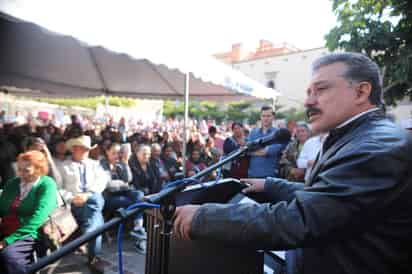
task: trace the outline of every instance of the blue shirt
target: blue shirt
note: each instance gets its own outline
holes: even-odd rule
[[[248,173],[248,178],[256,178],[277,177],[279,168],[279,162],[281,155],[287,144],[276,143],[265,147],[266,152],[266,156],[257,156],[251,155],[250,157]],[[270,135],[277,131],[278,129],[271,127],[264,134],[261,128],[254,128],[250,133],[247,139],[248,142]]]

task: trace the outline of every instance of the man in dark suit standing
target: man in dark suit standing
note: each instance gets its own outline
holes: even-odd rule
[[[246,180],[250,185],[244,192],[265,192],[272,198],[265,204],[254,205],[244,204],[229,205],[209,204],[198,206],[185,206],[177,209],[175,223],[175,233],[179,238],[197,240],[216,240],[228,244],[233,243],[261,249],[283,249],[300,250],[291,263],[293,267],[288,270],[292,273],[348,273],[352,274],[379,273],[412,273],[411,254],[412,232],[412,198],[412,141],[408,134],[384,116],[382,109],[382,85],[378,66],[367,57],[357,53],[337,53],[324,56],[315,61],[305,103],[310,124],[314,133],[328,133],[306,185],[298,184],[277,178]]]

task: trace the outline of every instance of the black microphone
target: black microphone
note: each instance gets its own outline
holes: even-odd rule
[[[284,128],[280,128],[273,133],[267,136],[246,143],[246,147],[247,147],[249,151],[252,151],[260,149],[272,144],[276,143],[281,144],[287,144],[291,139],[291,134],[288,129]]]

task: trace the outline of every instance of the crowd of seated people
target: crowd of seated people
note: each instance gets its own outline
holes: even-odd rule
[[[192,122],[190,137],[187,144],[186,155],[183,156],[182,125],[173,120],[166,120],[165,126],[159,125],[147,128],[138,128],[131,131],[123,118],[117,124],[111,119],[104,125],[99,127],[85,127],[76,115],[71,115],[71,123],[58,127],[50,123],[44,126],[36,126],[31,118],[24,125],[2,124],[0,128],[0,170],[0,185],[4,190],[0,200],[0,204],[6,202],[10,210],[2,212],[2,217],[11,213],[14,196],[3,201],[5,193],[10,189],[9,182],[13,182],[19,178],[24,182],[19,167],[19,159],[28,153],[39,152],[46,163],[46,168],[36,173],[39,178],[45,178],[49,185],[51,181],[70,205],[74,216],[79,225],[81,234],[91,231],[103,224],[104,220],[112,217],[117,209],[124,208],[141,201],[142,197],[160,191],[165,183],[184,177],[192,176],[226,156],[246,143],[249,126],[241,123],[232,123],[228,126],[210,126],[202,131],[200,123]],[[293,130],[294,138],[284,151],[280,164],[280,176],[294,176],[295,181],[303,182],[305,172],[313,159],[306,159],[306,167],[300,167],[299,155],[304,152],[303,145],[311,137],[307,125],[299,124]],[[213,180],[223,177],[247,178],[248,166],[248,156],[237,160],[222,168],[222,173],[218,170],[206,176],[201,180]],[[102,271],[108,263],[101,259],[103,237],[99,236],[87,244],[87,254],[89,267],[97,272]],[[142,254],[146,253],[146,233],[142,216],[137,216],[128,232],[134,239],[136,251]],[[57,205],[51,203],[46,215]],[[308,151],[314,151],[314,143]],[[31,238],[37,239],[34,233]]]

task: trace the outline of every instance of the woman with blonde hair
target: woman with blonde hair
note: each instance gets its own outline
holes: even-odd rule
[[[17,159],[17,177],[8,180],[0,197],[0,273],[5,274],[17,274],[24,273],[27,266],[31,261],[36,242],[39,238],[39,228],[44,224],[48,217],[57,206],[57,198],[56,194],[57,190],[55,181],[51,178],[47,176],[48,172],[48,162],[45,156],[42,152],[33,150],[19,155]]]

